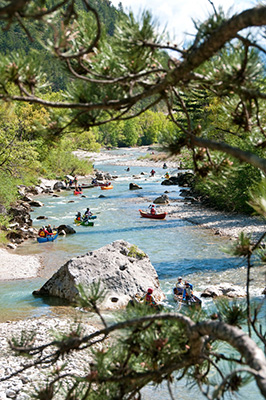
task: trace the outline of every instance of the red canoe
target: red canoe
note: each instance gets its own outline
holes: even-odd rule
[[[155,214],[147,213],[141,210],[139,210],[140,213],[142,217],[146,218],[157,219],[164,219],[166,217],[167,213],[167,212],[162,213],[158,214]]]

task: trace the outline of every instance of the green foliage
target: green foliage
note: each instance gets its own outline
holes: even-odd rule
[[[253,245],[252,244],[250,235],[247,235],[243,232],[241,232],[237,240],[230,246],[226,248],[224,248],[224,251],[235,256],[240,257],[246,257],[252,254],[252,249]]]
[[[70,150],[77,150],[79,149],[89,151],[99,151],[101,147],[100,143],[97,141],[98,137],[98,128],[94,128],[88,131],[83,131],[79,132],[78,130],[65,135],[62,140],[63,142],[64,147],[69,149]]]
[[[258,215],[260,215],[265,218],[266,216],[266,180],[264,177],[258,184],[255,188],[250,189],[250,198],[249,204],[255,211]]]
[[[128,256],[131,257],[139,259],[142,259],[146,257],[146,254],[138,249],[138,247],[134,245],[132,245],[129,250]]]
[[[231,301],[224,299],[222,300],[216,301],[215,304],[217,308],[219,316],[223,321],[231,325],[241,327],[244,322],[245,324],[247,313],[247,309],[246,304],[242,303],[242,304],[238,302],[240,301],[235,300]]]
[[[261,177],[260,172],[255,168],[246,164],[239,164],[235,161],[234,163],[228,159],[224,159],[223,157],[216,157],[216,169],[210,171],[206,177],[197,176],[196,180],[195,189],[200,195],[208,201],[208,204],[215,207],[220,210],[240,212],[248,214],[252,214],[253,210],[250,204],[250,196],[251,188],[255,188]]]
[[[8,209],[9,206],[17,200],[19,196],[18,193],[18,187],[16,187],[20,184],[23,184],[28,185],[37,184],[37,175],[27,174],[23,174],[23,177],[17,178],[13,177],[9,175],[4,172],[0,172],[0,178],[1,182],[0,189],[0,203]]]
[[[28,356],[26,349],[33,345],[35,341],[36,336],[36,332],[28,332],[24,330],[22,330],[19,334],[19,336],[13,336],[10,342],[10,344],[17,354],[23,355],[27,355]]]
[[[62,180],[67,174],[74,175],[84,175],[88,174],[92,172],[92,165],[88,161],[79,159],[75,156],[69,151],[59,146],[58,148],[52,148],[46,156],[42,163],[41,174],[49,179],[61,178]]]
[[[77,298],[77,300],[80,306],[84,308],[88,311],[93,311],[94,313],[97,308],[97,304],[102,302],[104,299],[106,295],[106,290],[102,289],[102,286],[100,281],[92,283],[88,288],[84,288],[81,284],[76,285],[79,295]]]

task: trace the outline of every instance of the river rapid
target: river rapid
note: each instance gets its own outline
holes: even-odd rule
[[[179,275],[193,283],[195,294],[199,294],[209,284],[224,282],[245,286],[246,270],[241,261],[225,253],[222,249],[230,243],[229,239],[214,236],[210,230],[202,229],[184,220],[167,217],[160,221],[141,218],[138,209],[146,210],[155,198],[167,191],[171,202],[182,201],[180,194],[181,187],[173,186],[167,187],[160,184],[166,171],[160,166],[153,168],[157,171],[154,177],[150,177],[151,166],[131,166],[131,162],[138,154],[133,150],[126,153],[122,151],[112,152],[110,157],[94,163],[94,168],[118,177],[112,183],[114,187],[108,191],[103,191],[97,187],[82,190],[85,197],[75,196],[72,191],[61,191],[58,198],[48,195],[38,196],[38,200],[44,203],[43,208],[37,208],[32,212],[33,226],[39,228],[43,223],[36,218],[42,214],[48,218],[44,223],[56,226],[63,224],[72,225],[76,231],[75,235],[61,236],[52,243],[39,244],[36,240],[28,241],[14,251],[18,254],[35,254],[41,257],[43,267],[38,278],[24,280],[0,282],[1,299],[0,321],[20,319],[45,315],[57,316],[69,314],[70,309],[57,299],[44,299],[32,297],[32,291],[38,289],[62,265],[71,258],[99,248],[116,240],[122,239],[136,245],[148,255],[158,274],[161,286],[166,296],[166,303],[170,309],[177,311],[177,307],[172,298],[172,289]],[[75,226],[74,219],[77,211],[84,212],[88,206],[97,217],[93,227]],[[265,281],[257,269],[254,278],[257,284],[252,287],[252,297],[260,300]],[[168,399],[167,389],[163,386],[155,393],[153,387],[145,388],[145,398]],[[205,398],[195,391],[189,391],[184,381],[177,384],[182,393],[181,399],[189,399],[194,392],[197,399]],[[243,398],[252,398],[253,393],[260,398],[253,384]],[[129,182],[134,182],[141,186],[141,190],[129,191]],[[203,308],[212,308],[213,301],[203,299]],[[171,167],[168,171],[172,174],[178,172]],[[126,167],[127,161],[130,166],[130,172]],[[124,165],[115,165],[119,161]]]

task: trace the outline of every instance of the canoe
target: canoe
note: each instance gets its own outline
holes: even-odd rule
[[[58,236],[58,233],[52,235],[48,235],[45,237],[39,237],[38,235],[37,240],[40,244],[41,243],[54,241]]]
[[[106,186],[101,186],[101,190],[106,190],[113,189],[113,185],[110,185]]]
[[[141,217],[153,219],[164,219],[166,217],[167,213],[167,212],[162,213],[158,214],[155,214],[147,213],[141,210],[139,210],[139,211],[141,215]]]
[[[183,296],[181,295],[174,295],[174,301],[176,301],[181,307],[183,306],[193,308],[193,307],[200,308],[202,303],[202,302],[197,296],[193,295],[192,294],[191,299],[187,300],[183,300]]]
[[[94,222],[92,221],[80,221],[75,219],[74,221],[77,225],[88,226],[94,226]]]
[[[84,194],[83,193],[82,191],[74,191],[74,195]]]
[[[96,182],[92,185],[95,187],[100,186],[109,186],[105,183],[101,182]]]
[[[95,186],[92,184],[81,184],[81,188],[83,189],[92,188]],[[75,186],[71,185],[70,188],[71,189],[75,189]]]

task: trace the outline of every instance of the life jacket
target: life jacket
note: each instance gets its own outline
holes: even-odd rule
[[[46,235],[44,231],[42,230],[40,230],[38,234],[39,234],[40,237],[45,237]]]
[[[152,304],[153,303],[153,299],[151,294],[147,293],[145,296],[145,300],[147,304]]]
[[[151,210],[151,214],[156,214],[156,211],[152,206]]]

